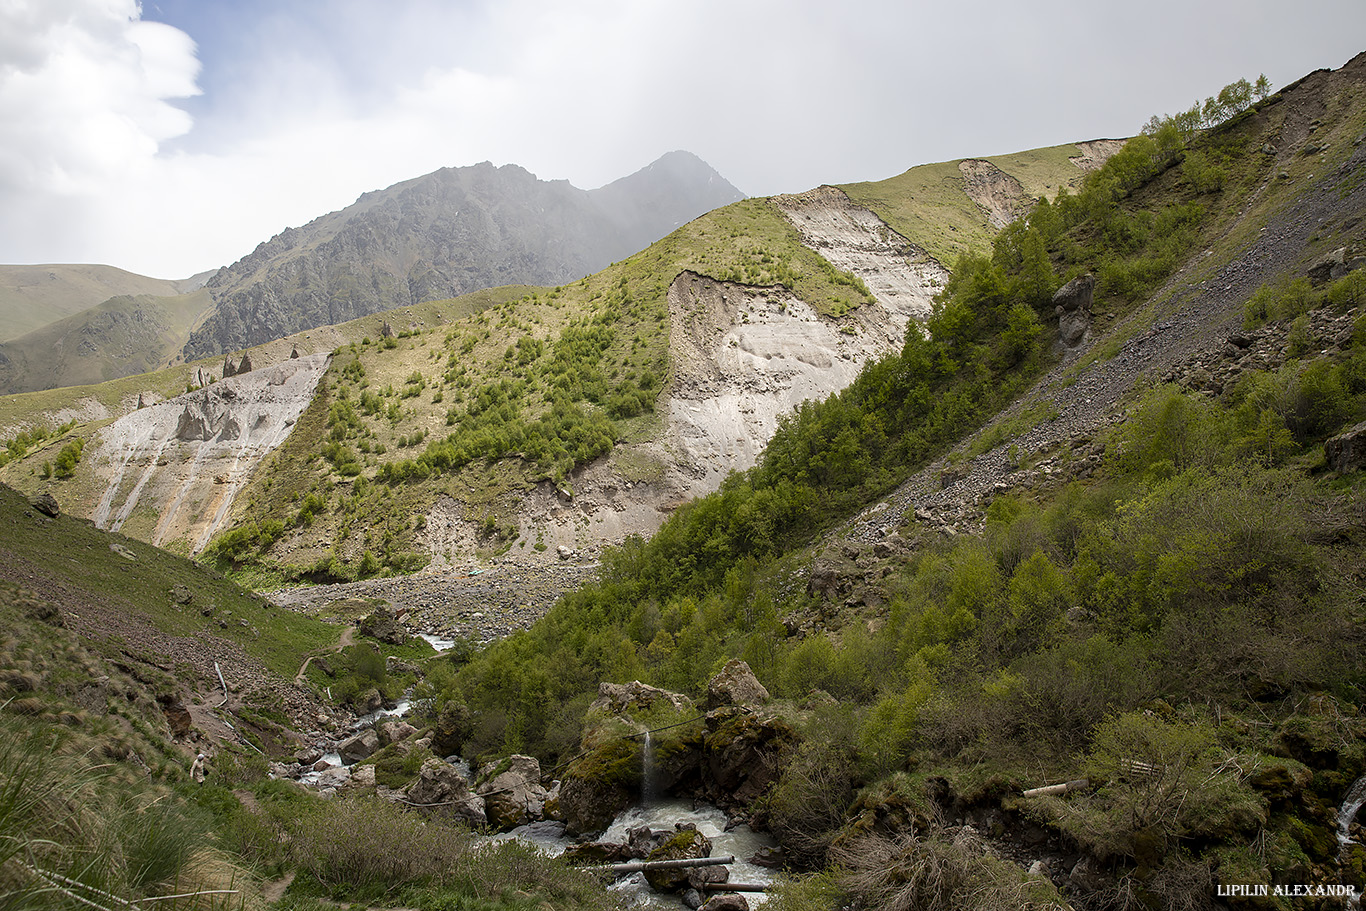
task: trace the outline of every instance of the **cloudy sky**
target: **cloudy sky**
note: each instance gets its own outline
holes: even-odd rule
[[[1316,68],[1340,66],[1366,46],[1366,3],[1356,0],[1153,0],[1122,4],[1051,0],[901,0],[337,0],[34,0],[0,0],[0,263],[100,262],[159,277],[178,278],[233,262],[278,231],[350,204],[359,194],[446,166],[517,163],[539,175],[591,189],[634,171],[673,148],[692,150],[750,196],[799,191],[818,185],[888,177],[917,164],[1135,133],[1151,114],[1180,110],[1234,80],[1264,73],[1278,89]]]

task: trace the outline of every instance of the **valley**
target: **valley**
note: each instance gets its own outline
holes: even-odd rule
[[[607,829],[628,808],[656,799],[706,802],[714,815],[772,836],[757,862],[783,869],[764,904],[780,911],[895,907],[1228,908],[1229,883],[1267,883],[1262,908],[1297,908],[1271,885],[1337,896],[1366,887],[1366,833],[1357,817],[1366,756],[1363,696],[1366,367],[1366,54],[1271,93],[1245,92],[1210,119],[1156,118],[1139,136],[915,167],[889,180],[728,202],[591,272],[359,312],[305,293],[324,324],[266,330],[291,284],[335,283],[318,250],[365,247],[335,214],[270,242],[217,282],[242,294],[188,350],[212,356],[145,375],[4,397],[0,473],[0,725],[53,738],[53,775],[99,754],[130,784],[134,817],[164,805],[180,825],[220,831],[211,846],[253,902],[309,911],[356,899],[378,907],[611,907],[600,882],[513,839],[479,848],[466,829],[559,839],[576,864],[708,854],[699,830]],[[30,861],[0,853],[5,889],[36,870],[74,870],[46,822],[66,779],[45,779],[37,800],[1,819],[31,847]],[[0,748],[0,791],[36,766]],[[169,883],[116,872],[115,891],[148,895]],[[705,875],[654,887],[702,901]],[[383,834],[357,854],[335,831]],[[263,332],[240,356],[223,331]],[[293,876],[266,900],[253,877]],[[208,755],[203,785],[186,769],[199,752]],[[378,213],[392,198],[381,193],[356,204]],[[197,890],[217,881],[185,863]],[[118,783],[90,791],[114,807]]]

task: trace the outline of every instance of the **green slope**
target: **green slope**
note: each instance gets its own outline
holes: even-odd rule
[[[212,305],[207,290],[201,289],[192,293],[173,296],[115,296],[92,308],[52,322],[25,335],[0,344],[0,392],[11,394],[66,386],[89,385],[121,377],[155,371],[175,360],[192,326]]]
[[[186,282],[150,278],[105,265],[49,264],[45,265],[0,265],[0,341],[9,341],[55,321],[94,307],[112,297],[141,295],[170,296],[183,292]]]
[[[989,222],[985,211],[969,196],[959,160],[916,166],[900,175],[880,181],[841,185],[853,201],[870,209],[899,233],[921,246],[943,264],[950,267],[962,253],[985,250],[997,231]],[[1018,182],[1024,199],[1053,198],[1063,189],[1074,191],[1087,174],[1072,161],[1084,153],[1074,143],[984,159]]]

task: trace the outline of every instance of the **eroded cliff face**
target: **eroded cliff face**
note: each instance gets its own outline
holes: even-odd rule
[[[839,318],[827,318],[784,288],[761,288],[720,282],[687,271],[677,277],[670,288],[671,346],[676,367],[675,382],[666,403],[664,447],[676,465],[680,488],[691,498],[715,490],[728,472],[752,467],[777,428],[779,419],[810,399],[821,399],[850,385],[866,362],[901,345],[911,320],[924,320],[949,273],[938,262],[836,188],[822,187],[807,193],[774,199],[799,232],[805,244],[839,268],[853,273],[865,282],[877,300]]]
[[[838,267],[861,277],[877,300],[840,317],[827,317],[785,288],[741,285],[686,271],[675,277],[668,291],[673,382],[655,405],[664,427],[648,442],[619,442],[612,455],[575,473],[567,490],[545,482],[518,495],[515,516],[521,535],[500,562],[521,566],[592,558],[602,546],[619,543],[629,534],[651,535],[677,506],[715,490],[729,472],[753,467],[783,417],[808,400],[824,398],[850,385],[868,361],[901,346],[909,323],[925,318],[948,273],[935,260],[836,189],[827,187],[776,200],[810,247]],[[420,543],[432,559],[431,570],[462,569],[482,564],[475,556],[488,543],[480,538],[479,518],[451,497],[441,497],[429,509]]]
[[[797,229],[804,244],[838,268],[850,272],[863,280],[878,302],[871,312],[861,314],[862,325],[885,336],[889,343],[900,345],[910,319],[924,320],[931,310],[933,298],[948,279],[948,270],[923,249],[889,227],[877,214],[852,202],[842,190],[827,185],[804,193],[774,197],[774,202]]]
[[[222,380],[201,389],[130,412],[99,432],[88,452],[105,487],[90,519],[101,529],[124,532],[162,547],[178,543],[191,553],[199,553],[222,526],[234,498],[268,454],[284,441],[311,400],[330,358],[322,354],[303,357]]]

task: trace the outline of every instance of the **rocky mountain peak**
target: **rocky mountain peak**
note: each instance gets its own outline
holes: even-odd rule
[[[559,284],[588,275],[649,245],[686,221],[744,196],[701,160],[688,152],[672,152],[632,175],[589,192],[562,181],[544,181],[516,164],[446,168],[361,196],[351,207],[319,217],[303,227],[286,229],[208,281],[215,308],[183,349],[187,360],[257,345],[305,329],[338,323],[383,310],[509,284]]]

